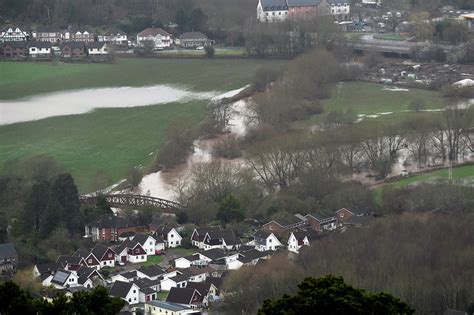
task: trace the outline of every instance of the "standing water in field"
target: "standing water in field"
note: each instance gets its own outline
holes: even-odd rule
[[[205,92],[198,92],[175,86],[161,85],[156,86],[138,87],[115,87],[95,89],[90,89],[66,91],[39,95],[17,100],[0,100],[0,125],[43,119],[48,117],[79,114],[84,114],[96,108],[114,108],[131,107],[153,105],[174,102],[185,102],[196,99],[211,99],[220,93],[215,91]]]

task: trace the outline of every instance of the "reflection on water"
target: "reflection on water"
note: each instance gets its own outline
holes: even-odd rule
[[[0,125],[42,119],[49,117],[76,114],[82,114],[90,111],[95,108],[109,108],[142,106],[175,102],[184,102],[195,99],[210,99],[216,97],[220,93],[215,91],[207,92],[198,92],[184,89],[176,86],[156,85],[157,86],[139,87],[117,87],[94,89],[90,89],[67,91],[38,95],[24,99],[0,101]]]

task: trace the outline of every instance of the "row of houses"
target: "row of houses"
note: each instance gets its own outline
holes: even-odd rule
[[[349,0],[259,0],[257,7],[257,19],[261,22],[278,22],[285,21],[289,19],[295,20],[302,19],[313,16],[325,16],[329,15],[333,16],[338,20],[348,20],[350,13],[350,4]]]
[[[85,43],[89,45],[95,42],[104,43],[119,47],[130,47],[135,38],[132,38],[123,31],[117,28],[110,29],[104,33],[97,35],[92,31],[86,29],[66,30],[50,27],[40,27],[30,32],[22,28],[15,26],[10,26],[0,32],[0,42],[26,42],[30,41],[50,43],[55,45],[67,42],[78,42]],[[161,28],[147,28],[136,35],[136,43],[140,46],[145,46],[147,42],[152,44],[154,48],[166,48],[170,47],[174,44],[184,48],[193,48],[207,45],[212,43],[205,34],[198,32],[186,32],[174,39],[172,35]]]
[[[13,41],[0,44],[0,56],[6,59],[12,59],[19,60],[28,58],[37,59],[49,59],[56,56],[66,59],[83,59],[87,57],[94,58],[101,58],[109,56],[110,49],[107,43],[93,42],[87,44],[83,42],[64,42],[59,48],[52,46],[51,42],[29,41]]]

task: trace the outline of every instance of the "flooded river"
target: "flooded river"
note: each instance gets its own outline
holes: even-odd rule
[[[198,92],[175,86],[163,85],[155,85],[157,86],[137,87],[116,87],[92,89],[65,91],[38,95],[22,99],[8,100],[0,100],[0,125],[43,119],[48,117],[79,114],[84,114],[96,108],[112,108],[131,107],[161,104],[173,102],[185,102],[196,99],[210,99],[219,96],[221,92],[216,91],[204,92]]]

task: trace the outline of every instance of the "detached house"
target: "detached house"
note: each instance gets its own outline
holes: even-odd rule
[[[108,43],[113,45],[118,46],[128,45],[128,38],[127,34],[123,31],[117,28],[108,31],[102,35],[98,35],[98,41]]]
[[[240,238],[236,237],[236,236],[232,230],[217,230],[215,231],[210,231],[205,234],[203,242],[205,251],[206,250],[217,248],[228,250],[237,250],[241,246],[241,242]]]
[[[181,246],[181,242],[182,238],[175,228],[170,227],[165,225],[158,227],[155,233],[156,236],[160,237],[164,240],[166,248],[174,248],[180,246]]]
[[[96,57],[107,56],[109,53],[109,46],[104,42],[92,42],[87,44],[88,54],[91,57]]]
[[[13,244],[9,243],[5,243],[7,244],[0,244],[0,273],[2,273],[8,271],[12,271],[16,270],[18,263],[18,255],[16,250]]]
[[[174,260],[174,264],[176,268],[188,268],[192,266],[200,266],[207,265],[206,261],[202,259],[201,258],[199,254],[194,254],[192,255],[180,257]]]
[[[5,42],[3,45],[3,57],[6,59],[24,59],[27,57],[28,51],[28,46],[27,42],[19,41],[13,41],[11,42]]]
[[[0,42],[15,42],[20,41],[27,42],[29,38],[29,34],[25,31],[18,27],[13,26],[9,26],[0,32]]]
[[[207,305],[207,300],[200,294],[198,290],[191,288],[172,288],[170,291],[166,301],[167,302],[175,303],[187,306],[191,308],[199,308],[203,306],[203,305]]]
[[[258,230],[254,235],[254,240],[252,241],[252,245],[254,245],[256,250],[261,251],[270,251],[268,250],[274,251],[280,247],[282,246],[282,244],[275,235],[275,234],[261,230]]]
[[[106,214],[97,219],[95,222],[90,223],[85,226],[85,237],[91,237],[93,241],[117,241],[120,235],[125,232],[145,232],[147,229],[147,227],[134,224],[130,222],[124,218],[110,214]]]
[[[115,281],[110,289],[110,295],[112,296],[121,298],[129,304],[135,304],[139,303],[140,291],[139,293],[140,289],[135,283],[129,282]]]
[[[51,56],[52,50],[52,46],[50,42],[45,41],[41,42],[42,41],[37,41],[35,42],[28,42],[28,53],[29,57],[34,58],[50,58]]]
[[[162,29],[160,28],[148,28],[140,32],[137,36],[137,45],[143,48],[146,44],[148,42],[152,44],[154,48],[169,48],[172,42],[171,39],[171,35]]]
[[[84,58],[87,56],[87,52],[86,48],[85,43],[76,41],[77,42],[67,42],[62,45],[61,50],[61,55],[63,58],[72,59]]]
[[[318,231],[318,232],[334,230],[337,226],[337,220],[335,216],[328,216],[318,213],[312,213],[314,214],[310,214],[306,215],[307,220],[312,229]]]
[[[63,289],[68,287],[79,286],[78,282],[78,278],[77,274],[73,271],[69,271],[61,269],[59,269],[54,275],[51,281],[51,285],[58,289]]]
[[[54,275],[61,267],[59,264],[53,263],[47,263],[45,264],[35,265],[33,269],[33,277],[35,278],[39,278],[43,286],[49,286],[51,285],[51,281]]]
[[[310,246],[311,242],[320,238],[316,231],[312,230],[308,230],[310,231],[300,231],[292,232],[288,240],[288,247],[287,245],[288,250],[295,253],[299,253],[300,248],[303,246]]]
[[[86,266],[86,262],[85,261],[82,257],[76,256],[72,256],[60,255],[56,261],[56,263],[66,270],[72,270],[76,271],[77,270],[82,266]]]
[[[257,7],[257,19],[261,22],[267,23],[272,22],[278,22],[285,21],[288,17],[288,8],[286,0],[259,0]]]
[[[138,242],[143,248],[147,254],[148,255],[155,255],[157,251],[163,250],[165,246],[164,242],[160,242],[163,240],[159,237],[160,241],[156,242],[158,241],[153,236],[141,233],[137,233],[133,238],[133,240]]]
[[[140,279],[148,279],[153,281],[157,280],[161,277],[163,277],[168,273],[160,267],[156,265],[151,265],[149,266],[144,266],[136,270],[137,277]]]
[[[196,228],[193,232],[191,236],[191,239],[192,245],[197,247],[200,249],[204,249],[204,239],[207,233],[217,233],[222,231],[220,227],[216,225],[216,227]]]
[[[91,252],[97,259],[100,263],[100,267],[114,267],[115,265],[115,257],[116,255],[114,251],[110,248],[109,247],[98,244],[96,245],[95,245]]]
[[[85,262],[87,267],[93,268],[97,270],[100,270],[101,266],[101,264],[99,260],[90,252],[80,249],[78,249],[73,255],[73,256],[77,256],[83,258]]]
[[[181,47],[188,48],[193,48],[205,46],[208,44],[208,37],[204,34],[200,32],[186,32],[179,36],[179,44]]]
[[[117,255],[117,261],[125,262],[138,263],[147,261],[147,253],[143,247],[142,247],[138,241],[134,240],[125,240],[124,242],[115,248],[115,252]]]

